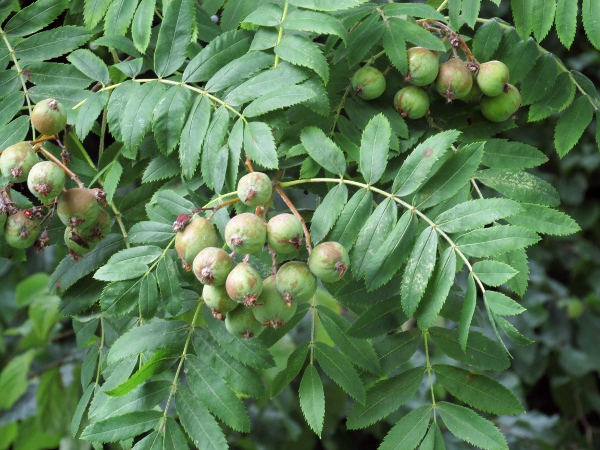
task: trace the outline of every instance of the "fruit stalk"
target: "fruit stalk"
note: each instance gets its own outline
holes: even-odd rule
[[[279,194],[282,199],[290,209],[295,216],[299,219],[302,225],[303,230],[305,238],[306,246],[309,256],[312,251],[310,234],[308,229],[304,220],[289,198],[285,193],[279,184],[279,183],[275,184],[275,188]]]
[[[63,171],[67,174],[75,181],[79,188],[85,188],[85,186],[80,180],[77,175],[64,165],[62,161],[57,158],[51,153],[45,149],[41,143],[39,143],[34,145],[34,149],[43,153],[46,157],[50,159],[59,166],[60,166]]]

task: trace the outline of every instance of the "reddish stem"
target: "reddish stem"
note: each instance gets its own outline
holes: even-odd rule
[[[312,251],[310,234],[305,222],[303,218],[293,204],[289,198],[278,184],[276,183],[275,188],[283,200],[292,212],[300,221],[302,225],[303,231],[305,236],[306,246],[309,256]]]
[[[61,169],[71,177],[77,184],[79,188],[85,188],[85,185],[79,180],[78,176],[63,164],[63,162],[58,159],[51,153],[45,149],[40,143],[34,145],[34,149],[35,149],[43,153],[46,157],[50,159],[54,162],[61,167]]]

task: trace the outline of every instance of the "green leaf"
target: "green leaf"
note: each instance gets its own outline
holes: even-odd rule
[[[525,412],[517,397],[509,390],[493,379],[488,376],[471,372],[461,368],[447,365],[434,365],[433,369],[436,375],[436,378],[448,392],[461,401],[480,410],[493,414],[520,414]]]
[[[492,56],[499,46],[503,35],[502,29],[497,20],[493,19],[480,26],[474,36],[472,46],[472,50],[477,59],[484,61],[490,60]]]
[[[467,408],[446,402],[438,402],[438,410],[441,417],[449,431],[457,437],[477,447],[487,450],[508,450],[509,448],[504,437],[498,428],[490,422],[471,410]]]
[[[518,270],[518,274],[507,282],[507,286],[517,294],[522,297],[526,291],[529,279],[529,269],[527,257],[525,250],[521,249],[506,253],[496,258],[498,260],[505,263]]]
[[[134,437],[156,426],[162,416],[162,412],[158,411],[136,411],[113,417],[94,423],[85,428],[81,434],[81,439],[92,442],[115,442]]]
[[[438,424],[434,422],[430,427],[425,437],[419,446],[419,450],[444,450],[446,449],[441,431]]]
[[[480,170],[476,175],[476,179],[502,194],[512,199],[522,202],[551,206],[557,206],[560,202],[558,194],[555,188],[549,183],[542,179],[528,173],[520,171],[495,169]]]
[[[243,112],[244,116],[249,117],[255,117],[272,111],[289,107],[304,102],[316,95],[313,91],[303,86],[286,86],[266,94],[256,99],[245,108]]]
[[[305,342],[296,348],[288,358],[284,369],[277,374],[271,386],[271,398],[278,396],[296,377],[300,372],[306,359],[308,353],[309,343]]]
[[[329,346],[321,342],[314,343],[315,357],[320,366],[328,376],[348,394],[361,403],[366,402],[366,395],[364,386],[356,371],[346,356],[341,353],[336,351]]]
[[[163,307],[168,313],[174,316],[180,312],[182,306],[183,296],[183,292],[177,269],[176,264],[171,258],[165,257],[160,260],[156,270],[157,279],[163,301]]]
[[[476,308],[477,290],[473,274],[471,272],[467,279],[467,285],[463,304],[460,315],[460,323],[458,333],[458,340],[462,351],[466,352],[467,345],[471,322]]]
[[[261,5],[247,16],[241,23],[241,28],[251,27],[252,24],[268,27],[273,27],[278,26],[283,14],[282,8],[278,5],[267,3]]]
[[[20,92],[15,92],[4,97],[0,101],[0,127],[2,127],[14,118],[14,117],[22,106],[23,106],[24,98],[23,94],[19,91]]]
[[[365,279],[368,290],[373,290],[385,284],[395,275],[409,255],[414,245],[416,237],[417,223],[416,216],[407,210],[402,216],[370,261],[365,270]]]
[[[344,175],[346,171],[346,162],[342,151],[332,140],[328,138],[322,130],[316,127],[312,126],[303,129],[300,135],[300,140],[310,156],[321,166],[326,170],[340,176]]]
[[[546,162],[547,158],[543,153],[534,147],[524,143],[502,139],[491,139],[486,141],[482,160],[482,164],[492,168],[519,169],[523,169],[536,167]]]
[[[179,154],[183,175],[188,179],[192,177],[200,160],[202,145],[207,132],[211,117],[211,102],[206,96],[197,96],[191,108],[181,134],[180,141]]]
[[[109,93],[105,91],[106,92],[101,92],[91,93],[86,102],[79,108],[75,125],[77,136],[81,139],[85,139],[95,123],[97,118],[107,105],[109,98]]]
[[[85,389],[78,403],[73,415],[70,426],[71,436],[77,437],[82,419],[90,401],[91,397],[94,392],[95,384],[89,384]]]
[[[159,156],[151,160],[144,172],[141,180],[142,184],[156,181],[169,179],[173,178],[179,174],[181,170],[180,167],[180,162],[173,158],[169,158],[159,155]]]
[[[533,6],[533,2],[526,0],[513,0],[510,4],[516,29],[521,37],[526,38],[531,33],[532,27],[532,20],[534,13]]]
[[[100,302],[101,307],[106,315],[123,315],[130,311],[136,306],[139,294],[139,280],[135,281],[128,280],[130,281],[119,281],[108,284],[103,290]]]
[[[137,8],[137,9],[133,18],[132,27],[132,37],[135,47],[141,52],[145,52],[149,44],[154,16],[156,0],[142,0]]]
[[[158,287],[156,277],[151,272],[149,274],[143,277],[140,282],[139,293],[139,308],[142,319],[148,320],[154,317],[158,308]]]
[[[394,297],[385,300],[374,305],[357,317],[357,318],[347,331],[351,335],[363,339],[376,337],[399,328],[407,319],[402,310],[400,301],[398,297]]]
[[[360,278],[364,277],[367,269],[372,260],[375,256],[390,233],[392,232],[397,219],[397,213],[398,209],[396,204],[392,199],[388,198],[379,204],[360,231],[352,256],[352,271],[356,278]]]
[[[581,12],[585,33],[589,40],[596,49],[600,49],[600,6],[597,2],[590,0],[583,0]]]
[[[558,0],[555,17],[556,32],[562,44],[568,49],[570,48],[574,40],[577,27],[577,23],[578,5],[577,1],[567,0]]]
[[[260,122],[247,122],[244,126],[244,149],[247,155],[254,161],[264,167],[272,169],[279,167],[279,164],[274,140],[271,129],[266,123]]]
[[[0,148],[5,148],[24,140],[27,134],[30,124],[28,116],[20,116],[15,119],[0,129]]]
[[[113,264],[108,264],[100,268],[94,275],[95,279],[103,281],[116,281],[129,280],[140,277],[142,275],[148,270],[148,266],[146,264],[139,262],[123,262],[125,263]]]
[[[537,12],[532,15],[532,28],[535,36],[538,41],[542,41],[546,36],[552,27],[555,18],[556,6],[556,0],[547,1],[543,0],[533,0],[533,10]]]
[[[100,81],[102,85],[106,85],[110,82],[110,77],[108,72],[108,68],[104,62],[97,56],[89,50],[85,49],[80,49],[73,52],[67,56],[67,60],[73,64],[77,69],[85,75],[93,80]]]
[[[453,233],[479,228],[495,221],[518,213],[523,210],[520,204],[512,200],[491,198],[492,199],[485,199],[471,200],[457,205],[448,210],[441,213],[434,220],[440,229],[446,232]]]
[[[574,83],[569,72],[561,72],[558,76],[548,94],[538,102],[530,106],[528,119],[530,122],[544,119],[555,113],[561,112],[572,103],[576,90]]]
[[[502,316],[518,315],[527,310],[512,299],[505,295],[500,292],[492,291],[486,291],[484,297],[488,303],[490,308],[494,314]]]
[[[580,231],[578,224],[569,216],[559,211],[543,206],[531,204],[522,204],[524,211],[507,219],[510,224],[520,226],[539,233],[553,235],[568,235]]]
[[[521,81],[532,69],[540,55],[537,43],[533,38],[529,38],[525,41],[520,41],[518,42],[510,48],[510,52],[504,61],[510,72],[510,79],[512,84],[515,84]],[[518,0],[521,2],[530,0]]]
[[[206,90],[210,92],[214,92],[223,91],[233,86],[238,84],[248,78],[253,74],[265,68],[273,65],[274,59],[273,55],[263,52],[251,52],[232,61],[223,67],[208,80],[205,86]]]
[[[330,190],[316,209],[311,220],[310,234],[313,243],[317,244],[323,240],[327,234],[335,224],[343,209],[346,204],[348,195],[348,190],[345,184],[340,183]]]
[[[503,331],[509,339],[513,342],[518,345],[523,346],[529,345],[536,342],[522,335],[512,324],[502,317],[498,316],[495,316],[495,320],[498,325]]]
[[[452,330],[436,327],[429,329],[430,335],[436,347],[448,356],[470,366],[486,370],[502,371],[508,368],[510,364],[508,356],[501,345],[480,333],[471,331],[466,346],[466,351],[462,350],[458,340],[458,330]]]
[[[362,4],[368,0],[338,0],[334,3],[328,0],[290,0],[290,4],[304,8],[319,11],[338,11],[350,9]]]
[[[543,98],[555,81],[557,74],[557,67],[554,55],[550,53],[546,53],[538,59],[530,72],[523,80],[520,91],[523,105],[529,105]]]
[[[380,179],[384,172],[386,167],[389,142],[391,135],[391,128],[389,123],[383,114],[379,114],[369,121],[362,135],[361,142],[361,148],[359,166],[361,172],[367,184],[374,184]]]
[[[481,4],[481,0],[462,0],[462,4],[461,8],[462,12],[462,17],[469,27],[473,29],[478,18]]]
[[[329,236],[329,240],[338,242],[348,250],[352,248],[360,230],[364,225],[371,214],[373,202],[372,194],[370,190],[363,189],[359,189],[352,197],[348,203],[344,207]]]
[[[84,11],[84,21],[86,25],[89,29],[95,28],[97,24],[101,21],[105,14],[112,0],[85,0]]]
[[[174,321],[157,320],[153,322],[148,323],[132,328],[117,339],[112,346],[108,354],[107,362],[110,364],[131,356],[147,351],[152,351],[165,348],[179,348],[183,343],[189,326],[184,322]]]
[[[378,449],[381,450],[414,450],[422,440],[426,433],[431,415],[432,409],[432,405],[424,405],[412,411],[400,419],[392,429],[387,434]]]
[[[455,243],[465,255],[479,257],[485,257],[496,256],[509,251],[527,247],[534,244],[540,240],[540,237],[535,233],[522,227],[509,225],[498,225],[490,227],[472,231],[462,235],[455,239]]]
[[[420,329],[426,329],[433,324],[442,308],[454,281],[456,269],[456,253],[452,247],[448,247],[444,252],[437,263],[433,274],[417,310],[416,315],[418,323]]]
[[[152,409],[168,396],[172,387],[171,381],[161,380],[146,383],[136,388],[125,395],[117,397],[108,398],[94,413],[94,421],[98,421],[136,411],[143,411]]]
[[[381,19],[381,16],[374,11],[367,18],[362,21],[349,33],[347,41],[347,53],[348,65],[351,67],[356,66],[379,41],[383,34],[386,28]]]
[[[118,186],[119,181],[123,172],[123,169],[121,165],[118,161],[114,161],[105,173],[104,178],[104,183],[103,188],[106,194],[106,199],[108,202],[112,202],[113,197]]]
[[[445,20],[444,16],[433,7],[428,4],[414,3],[393,3],[382,6],[386,16],[403,16],[405,15],[415,17],[436,19],[437,20]]]
[[[135,150],[141,142],[149,127],[154,109],[166,90],[165,85],[157,81],[152,81],[132,88],[127,104],[124,107],[120,120],[120,126],[123,142],[128,150]]]
[[[556,149],[560,157],[564,156],[577,144],[583,133],[593,118],[593,108],[590,102],[586,96],[579,96],[564,112],[557,121],[555,132],[554,141]]]
[[[63,0],[39,0],[22,9],[16,14],[4,25],[3,29],[7,36],[23,36],[33,33],[47,26],[59,16],[67,7],[69,1]]]
[[[429,138],[417,146],[413,151],[406,159],[399,170],[392,187],[392,191],[398,196],[405,196],[414,192],[420,188],[430,174],[430,172],[436,162],[440,157],[452,144],[458,137],[461,132],[454,130],[448,130],[437,134]]]
[[[180,386],[175,396],[175,403],[179,418],[182,425],[194,444],[199,448],[210,450],[226,450],[228,447],[225,437],[217,422],[202,403],[186,387]]]
[[[113,0],[110,4],[105,19],[105,27],[104,25],[105,35],[116,35],[123,36],[126,34],[133,17],[139,0]]]
[[[175,237],[175,233],[173,232],[172,225],[149,221],[143,221],[135,224],[130,228],[127,238],[128,242],[142,244],[140,243],[163,244],[169,241]]]
[[[425,292],[429,279],[434,271],[438,238],[436,230],[431,227],[427,227],[419,236],[409,258],[403,275],[401,289],[402,305],[407,316],[412,316],[415,312]]]
[[[347,32],[340,20],[330,15],[318,12],[297,9],[290,12],[286,17],[282,24],[283,30],[293,30],[313,32],[320,34],[326,34],[335,35],[345,40]]]
[[[197,357],[193,355],[188,355],[185,362],[186,374],[186,379],[192,391],[195,395],[211,412],[234,430],[242,432],[250,432],[250,421],[248,415],[242,402],[229,387],[218,373],[211,367],[205,364]]]
[[[153,126],[153,134],[160,150],[166,155],[170,154],[179,142],[190,106],[192,98],[191,92],[187,89],[181,86],[171,86],[164,94],[157,104],[154,110],[152,122]],[[197,141],[197,136],[198,130],[195,130],[195,138]]]
[[[306,37],[299,35],[285,35],[275,47],[275,52],[280,58],[293,64],[309,68],[315,71],[326,85],[329,79],[329,68],[326,60],[324,56],[316,45]]]
[[[490,286],[499,286],[505,283],[519,272],[505,263],[493,260],[484,260],[473,264],[473,270],[479,279],[484,283]]]
[[[166,423],[164,432],[163,447],[164,450],[185,450],[189,448],[186,438],[179,424],[172,418],[168,416]]]
[[[323,385],[317,370],[313,364],[309,364],[305,370],[304,374],[300,383],[299,392],[300,405],[304,416],[308,424],[315,433],[320,437],[322,431],[325,411],[325,399]]]
[[[26,392],[28,385],[28,377],[29,369],[35,355],[35,351],[29,349],[29,351],[13,357],[4,367],[0,373],[0,389],[3,394],[0,398],[0,409],[10,410],[14,403]]]
[[[418,349],[422,341],[422,333],[417,329],[394,334],[375,344],[377,352],[381,355],[381,361],[382,373],[386,375],[402,367],[403,364],[407,363]]]
[[[39,32],[19,42],[13,47],[22,64],[29,61],[42,61],[52,59],[58,57],[75,49],[87,41],[91,36],[90,32],[86,29],[82,27],[72,26],[61,26],[61,27]]]
[[[413,397],[422,381],[425,371],[423,367],[415,367],[391,378],[380,381],[368,389],[366,402],[364,404],[354,403],[350,409],[348,415],[347,427],[350,429],[361,429],[373,424],[386,417],[398,409]]]
[[[391,17],[388,19],[390,28],[394,28],[394,32],[401,34],[404,40],[411,42],[417,46],[420,46],[435,51],[445,51],[444,46],[440,39],[436,37],[421,26],[409,21],[395,17]]]
[[[401,25],[398,23],[394,22],[385,27],[383,38],[383,47],[388,57],[396,69],[403,74],[407,74],[408,70],[407,47],[402,33],[399,29]],[[410,4],[398,4],[394,6],[408,5]],[[417,6],[424,6],[426,5],[415,4],[411,4]]]

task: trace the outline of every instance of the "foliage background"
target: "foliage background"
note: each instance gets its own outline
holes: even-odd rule
[[[528,347],[509,346],[514,358],[510,369],[499,375],[499,380],[517,394],[526,407],[527,415],[502,417],[499,422],[511,449],[577,449],[600,448],[600,352],[597,347],[600,327],[600,156],[595,139],[595,126],[590,126],[577,146],[561,160],[557,155],[552,142],[555,122],[553,118],[512,130],[506,134],[542,150],[550,160],[535,173],[552,183],[560,193],[562,208],[580,223],[583,232],[567,237],[546,237],[530,251],[531,283],[522,305],[529,311],[518,318],[517,328],[536,342]],[[9,402],[10,392],[3,392],[0,378],[0,449],[5,449],[14,438],[14,448],[30,450],[59,447],[64,449],[89,448],[87,443],[73,441],[69,436],[69,423],[82,391],[78,379],[84,352],[77,348],[71,320],[59,317],[55,310],[59,300],[46,292],[47,274],[51,273],[62,255],[47,251],[23,264],[13,264],[0,259],[0,371],[9,365],[28,373],[23,395],[11,409],[3,410],[3,402]],[[271,402],[249,404],[253,427],[252,435],[232,435],[233,449],[356,449],[375,448],[389,427],[381,423],[363,430],[347,431],[343,421],[347,399],[339,387],[326,379],[327,412],[323,437],[320,441],[308,428],[302,417],[296,398],[289,388]],[[553,30],[542,42],[543,46],[564,60],[568,67],[582,71],[599,87],[600,53],[587,41],[581,23],[571,50],[564,50]],[[486,17],[497,16],[511,21],[509,6],[505,1],[499,7],[484,1],[481,16]],[[423,392],[391,417],[389,422],[420,405],[427,393]],[[301,324],[293,333],[308,333],[307,327]],[[454,449],[464,448],[465,443],[455,443]],[[33,331],[29,318],[38,325]]]

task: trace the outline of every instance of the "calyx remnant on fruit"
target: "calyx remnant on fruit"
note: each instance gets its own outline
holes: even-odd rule
[[[255,306],[258,297],[262,290],[262,278],[256,269],[248,263],[243,262],[237,265],[228,275],[225,283],[225,287],[228,294],[233,300],[246,306]]]
[[[267,175],[261,172],[252,172],[245,175],[238,181],[237,192],[238,196],[243,203],[249,206],[258,206],[267,203],[271,198],[273,189],[271,180]]]
[[[67,121],[67,113],[65,108],[57,99],[46,99],[37,103],[33,109],[30,118],[33,125],[41,134],[49,136],[55,135],[65,128]]]
[[[473,80],[472,73],[467,66],[464,61],[458,58],[451,58],[439,67],[438,75],[435,81],[435,87],[438,93],[450,102],[455,99],[461,99],[467,96],[472,88]]]
[[[430,84],[436,79],[439,68],[439,62],[438,55],[430,50],[422,47],[413,47],[408,50],[408,74],[406,77],[406,81],[416,86],[424,86]]]
[[[194,273],[201,283],[206,285],[219,286],[224,284],[233,267],[233,261],[229,254],[220,248],[212,247],[208,247],[201,250],[194,259],[192,265]]]
[[[228,246],[234,251],[241,254],[252,254],[260,251],[266,242],[267,232],[267,227],[261,218],[251,213],[242,213],[230,219],[225,228],[225,239]]]
[[[40,220],[33,216],[28,215],[25,211],[20,211],[7,218],[4,230],[4,239],[11,247],[23,249],[32,246],[40,234],[41,232]]]
[[[308,264],[313,274],[325,282],[333,283],[340,280],[348,269],[350,261],[346,249],[340,244],[336,242],[324,242],[315,246],[308,260]]]
[[[285,213],[276,215],[270,219],[267,225],[267,240],[269,245],[274,252],[283,254],[292,253],[298,251],[302,243],[303,230],[301,221],[293,214]]]
[[[56,164],[50,161],[43,161],[35,164],[31,169],[27,178],[27,183],[29,191],[36,197],[46,199],[53,199],[61,193],[65,184],[65,175],[62,169]]]
[[[299,261],[291,261],[282,265],[277,272],[276,277],[276,284],[279,291],[283,296],[285,302],[289,304],[294,301],[308,301],[315,293],[317,286],[317,279],[311,272],[307,264]]]
[[[218,286],[204,285],[202,293],[202,297],[206,305],[211,309],[213,316],[221,320],[225,319],[226,314],[234,309],[239,305],[236,301],[230,298],[224,286]]]
[[[216,247],[218,244],[218,237],[215,229],[211,223],[204,217],[196,217],[187,225],[183,231],[177,233],[175,239],[175,248],[178,255],[182,262],[183,267],[189,270],[196,256],[202,250],[208,247]]]
[[[402,117],[412,119],[418,119],[424,117],[428,112],[430,104],[429,98],[426,92],[421,88],[414,86],[407,86],[397,92],[394,98],[394,105],[396,109]]]
[[[227,313],[225,320],[225,327],[233,335],[247,339],[249,339],[259,334],[263,329],[262,323],[256,320],[250,308],[248,308],[243,305],[238,305],[238,307]]]
[[[100,206],[97,201],[95,196],[90,190],[83,188],[74,188],[66,191],[60,197],[57,206],[57,213],[61,221],[64,225],[84,229],[92,226],[97,218],[100,210]]]
[[[276,329],[282,326],[293,317],[297,309],[297,302],[286,303],[282,295],[277,288],[276,283],[276,277],[272,275],[263,281],[263,288],[261,294],[259,295],[257,305],[251,309],[256,319],[264,325],[269,325]]]
[[[354,95],[361,97],[362,99],[369,100],[377,98],[385,91],[386,85],[385,75],[377,69],[371,66],[364,66],[356,71],[353,76],[351,81]]]
[[[3,176],[9,179],[13,182],[18,183],[27,180],[28,175],[33,166],[39,161],[32,146],[27,141],[22,141],[6,148],[0,155],[0,171]]]

